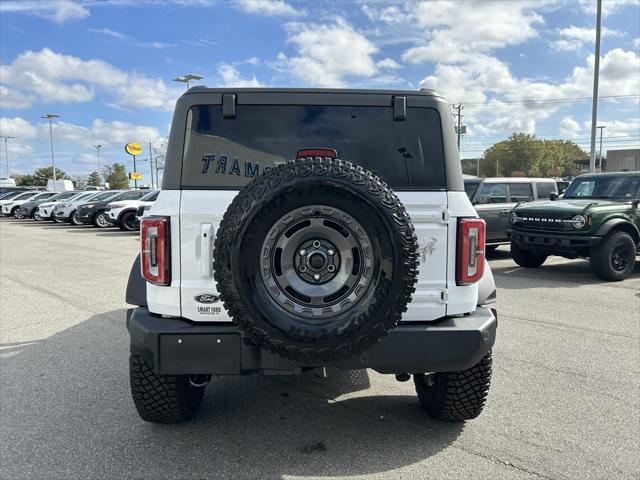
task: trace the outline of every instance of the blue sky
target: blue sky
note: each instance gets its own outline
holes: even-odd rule
[[[515,131],[534,132],[544,138],[574,139],[588,151],[590,120],[592,77],[595,0],[551,1],[383,1],[201,0],[107,0],[19,1],[3,0],[0,8],[0,135],[10,135],[9,152],[12,172],[27,173],[50,162],[48,128],[40,116],[44,113],[60,114],[53,129],[58,166],[73,175],[85,174],[97,167],[94,144],[102,144],[103,163],[131,161],[122,148],[127,141],[152,142],[159,146],[166,140],[173,104],[185,87],[171,80],[178,75],[192,72],[206,77],[200,83],[212,86],[295,86],[300,87],[435,88],[452,103],[462,102],[469,134],[462,140],[462,157],[479,157],[484,149]],[[601,60],[601,96],[599,111],[599,123],[606,125],[604,148],[637,148],[640,143],[640,0],[604,0],[603,33]],[[0,170],[5,175],[4,148]]]

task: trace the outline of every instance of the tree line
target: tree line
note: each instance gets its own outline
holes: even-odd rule
[[[547,140],[539,139],[534,135],[522,133],[514,133],[506,140],[497,143],[487,149],[480,159],[480,176],[486,177],[505,176],[552,177],[572,176],[579,173],[575,161],[588,159],[589,155],[575,143],[567,140]],[[463,159],[462,164],[464,174],[477,175],[477,159]]]
[[[102,184],[98,171],[92,171],[87,176],[81,175],[69,176],[66,172],[60,169],[56,168],[56,178],[60,180],[69,180],[73,181],[76,188],[81,189],[91,185],[97,187],[107,182],[110,189],[125,189],[129,188],[130,184],[125,165],[118,163],[103,166],[102,174]],[[53,178],[53,166],[37,168],[32,174],[17,174],[13,175],[17,186],[35,186],[37,187],[46,186],[48,180]]]

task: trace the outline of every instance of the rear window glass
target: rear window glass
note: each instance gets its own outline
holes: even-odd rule
[[[532,187],[530,183],[517,183],[513,182],[515,183],[510,183],[510,190],[511,202],[516,202],[529,201],[533,199]]]
[[[557,192],[557,186],[555,182],[540,182],[536,184],[537,196],[539,199],[549,199],[551,192]]]
[[[444,158],[439,113],[431,108],[408,108],[406,121],[394,121],[392,107],[236,105],[236,118],[223,118],[221,105],[204,105],[191,108],[188,118],[181,185],[185,188],[240,188],[266,170],[295,158],[298,150],[308,148],[331,148],[336,150],[338,158],[352,162],[372,171],[396,189],[445,189]]]
[[[494,203],[506,203],[506,193],[507,187],[506,183],[484,183],[481,190],[480,195],[477,200],[477,203],[481,204]]]
[[[466,182],[465,180],[464,185],[465,191],[469,199],[469,200],[473,200],[474,197],[477,191],[480,184],[480,182]]]

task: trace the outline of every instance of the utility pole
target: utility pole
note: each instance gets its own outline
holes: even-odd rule
[[[607,127],[605,126],[599,126],[596,128],[600,129],[600,138],[599,157],[600,161],[599,166],[599,170],[602,171],[602,145],[603,129]]]
[[[98,164],[98,170],[97,170],[99,178],[99,186],[103,185],[102,184],[101,167],[100,151],[102,146],[101,144],[96,144],[98,145],[93,145],[96,150],[97,150]]]
[[[153,190],[154,186],[154,174],[153,169],[154,171],[153,164],[153,155],[152,144],[153,143],[149,142],[149,164],[151,176],[151,187]]]
[[[52,125],[52,118],[59,118],[59,115],[53,114],[46,114],[41,116],[41,118],[48,119],[49,123],[50,131],[50,136],[51,156],[53,172],[53,180],[54,184],[53,189],[54,193],[56,190],[56,184],[57,180],[56,175],[55,159],[54,154],[53,140]]]
[[[598,95],[599,70],[600,54],[601,21],[602,0],[597,0],[596,28],[595,51],[594,73],[593,88],[592,111],[591,136],[591,146],[589,170],[590,174],[596,172],[595,157],[596,127],[597,117]]]
[[[5,156],[6,164],[7,178],[10,178],[9,160],[8,151],[8,147],[7,145],[8,139],[13,139],[16,137],[10,136],[0,136],[0,138],[4,138],[5,150]]]

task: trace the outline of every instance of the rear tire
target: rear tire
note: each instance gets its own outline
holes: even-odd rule
[[[538,268],[546,261],[547,257],[546,255],[542,255],[536,254],[531,251],[522,249],[515,243],[511,241],[511,254],[514,261],[519,265],[523,267],[530,268]]]
[[[138,413],[143,420],[154,423],[175,423],[187,421],[195,414],[201,403],[205,387],[195,387],[190,383],[189,375],[169,376],[160,376],[155,374],[152,368],[139,356],[130,354],[130,381],[132,396]]]
[[[620,281],[628,277],[633,271],[635,267],[636,247],[634,240],[627,232],[621,231],[615,231],[606,236],[597,247],[592,250],[590,256],[590,263],[593,273],[600,278],[609,281]]]
[[[473,419],[480,415],[484,407],[489,390],[492,368],[492,360],[491,351],[476,364],[467,370],[436,373],[430,375],[420,374],[414,374],[415,388],[422,408],[432,417],[439,420],[454,422],[459,422]]]

